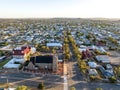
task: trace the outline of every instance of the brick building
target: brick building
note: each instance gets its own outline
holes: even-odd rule
[[[47,55],[43,56],[38,56],[32,57],[31,56],[30,61],[27,67],[29,68],[27,69],[35,69],[36,65],[39,69],[45,70],[48,70],[49,72],[49,70],[53,72],[56,72],[58,67],[58,56],[56,55]]]

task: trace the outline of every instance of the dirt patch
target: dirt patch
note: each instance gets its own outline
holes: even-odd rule
[[[110,55],[110,56],[115,57],[120,57],[120,53],[119,53],[116,51],[109,51]]]
[[[119,53],[115,51],[111,51],[109,52],[110,54],[110,60],[112,64],[115,64],[120,65],[120,53]]]

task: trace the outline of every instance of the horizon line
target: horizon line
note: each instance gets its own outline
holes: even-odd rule
[[[0,17],[0,19],[120,19],[120,18],[116,18],[110,17],[112,18],[108,17]]]

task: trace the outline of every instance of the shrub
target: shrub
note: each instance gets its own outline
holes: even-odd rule
[[[23,85],[22,86],[18,86],[16,90],[28,90],[28,87]]]
[[[96,88],[96,90],[104,90],[101,88]]]
[[[112,77],[110,77],[109,80],[111,83],[115,83],[117,80],[114,76]]]
[[[90,76],[91,81],[92,80],[95,80],[95,76]]]
[[[43,81],[42,83],[39,83],[38,88],[38,89],[42,90],[46,89],[45,88]]]
[[[75,87],[71,87],[71,89],[69,90],[76,90],[76,88]]]

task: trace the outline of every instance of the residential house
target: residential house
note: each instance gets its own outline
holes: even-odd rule
[[[97,54],[96,59],[98,62],[106,63],[110,63],[110,61],[109,56],[105,55],[98,55]]]
[[[89,72],[89,75],[97,76],[98,75],[98,71],[97,73],[96,69],[91,69],[87,72]]]
[[[88,64],[90,67],[91,68],[96,68],[98,66],[97,63],[93,62],[88,62]]]

